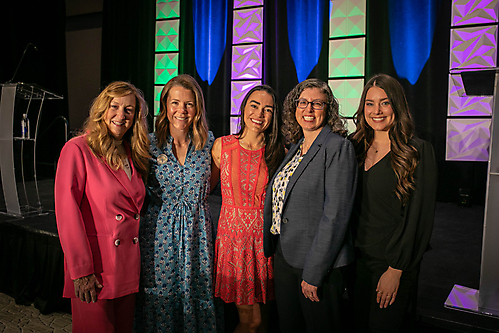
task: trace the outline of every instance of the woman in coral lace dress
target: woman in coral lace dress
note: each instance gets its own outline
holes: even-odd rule
[[[221,137],[215,141],[212,152],[213,164],[212,177],[221,176],[222,204],[215,247],[216,276],[215,281],[215,295],[228,303],[235,302],[239,316],[239,323],[235,332],[256,332],[260,326],[264,331],[267,325],[263,319],[268,311],[267,302],[274,299],[273,258],[265,258],[263,251],[263,209],[267,182],[281,162],[285,154],[283,140],[280,132],[281,118],[274,90],[266,85],[255,87],[248,92],[241,105],[241,129],[238,134]]]

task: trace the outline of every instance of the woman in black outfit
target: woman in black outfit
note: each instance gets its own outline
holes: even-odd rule
[[[358,185],[352,218],[352,225],[354,230],[356,259],[354,287],[354,313],[357,332],[399,332],[403,325],[405,316],[411,304],[414,311],[417,294],[417,287],[420,264],[424,253],[428,248],[433,226],[437,176],[437,169],[432,145],[414,136],[414,126],[403,89],[397,80],[388,75],[380,74],[370,79],[363,90],[360,104],[355,116],[357,128],[351,139],[354,144],[359,165]]]

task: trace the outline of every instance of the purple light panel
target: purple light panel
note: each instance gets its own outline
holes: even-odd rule
[[[491,119],[447,119],[447,139],[446,160],[463,161],[488,161],[488,151],[490,140],[490,131]]]
[[[498,0],[453,0],[452,5],[452,25],[455,26],[475,24],[488,24],[498,22]]]
[[[237,115],[235,116],[240,115],[240,105],[246,94],[250,89],[256,86],[261,84],[261,81],[231,81],[231,116]]]
[[[456,284],[453,288],[446,301],[445,302],[445,307],[449,307],[470,311],[478,312],[479,294],[478,290],[462,286]]]
[[[249,45],[233,46],[232,51],[232,80],[247,79],[262,79],[262,47],[261,43],[256,45]]]
[[[464,95],[465,92],[461,75],[449,75],[449,89],[448,112],[448,116],[470,116],[474,117],[479,116],[492,116],[493,100],[493,96],[474,96],[468,97]]]
[[[263,6],[263,0],[235,0],[234,3],[234,7],[235,9],[240,8],[254,6]]]
[[[233,34],[233,44],[250,43],[259,43],[263,42],[263,7],[258,8],[243,10],[234,11]]]
[[[451,30],[451,45],[450,68],[469,68],[492,67],[496,67],[497,59],[497,26],[488,26],[486,27],[479,27],[456,29]]]
[[[240,118],[238,117],[231,117],[230,120],[230,128],[231,134],[235,134],[239,132],[240,128]]]

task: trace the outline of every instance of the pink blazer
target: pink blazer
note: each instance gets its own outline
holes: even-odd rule
[[[69,140],[62,149],[58,163],[55,181],[55,207],[57,224],[60,240],[65,257],[65,283],[63,297],[75,298],[74,287],[71,280],[94,273],[103,286],[98,295],[98,299],[112,299],[138,292],[140,268],[140,254],[138,240],[140,213],[145,198],[145,188],[140,175],[132,164],[132,179],[129,180],[124,170],[113,171],[102,159],[95,156],[86,143],[84,135]],[[127,153],[130,160],[130,148],[126,145]]]

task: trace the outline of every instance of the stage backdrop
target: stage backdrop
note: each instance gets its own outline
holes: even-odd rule
[[[177,68],[172,71],[173,75],[188,73],[197,79],[204,91],[210,128],[217,137],[231,132],[231,102],[233,86],[233,54],[238,42],[233,33],[233,27],[241,14],[234,14],[234,6],[246,5],[247,10],[262,8],[262,40],[247,41],[262,48],[261,70],[262,78],[248,78],[248,80],[258,80],[275,88],[281,102],[289,91],[306,76],[328,80],[329,26],[331,12],[340,1],[318,1],[312,14],[310,9],[300,7],[300,1],[221,1],[161,1],[135,6],[132,1],[104,0],[103,51],[102,65],[103,81],[127,77],[144,90],[152,110],[164,82],[166,68],[176,61]],[[418,135],[433,144],[439,165],[438,201],[458,201],[460,189],[470,190],[475,203],[484,203],[487,162],[446,161],[446,125],[448,103],[451,0],[413,2],[384,0],[380,1],[351,1],[355,8],[365,6],[365,56],[364,73],[357,77],[366,80],[376,73],[387,73],[399,79],[405,89],[415,121]],[[165,60],[166,51],[159,48],[156,39],[162,33],[177,44],[176,54]],[[165,13],[178,20],[178,32],[158,29],[158,23],[170,19]],[[312,60],[296,69],[297,57],[312,57]]]

